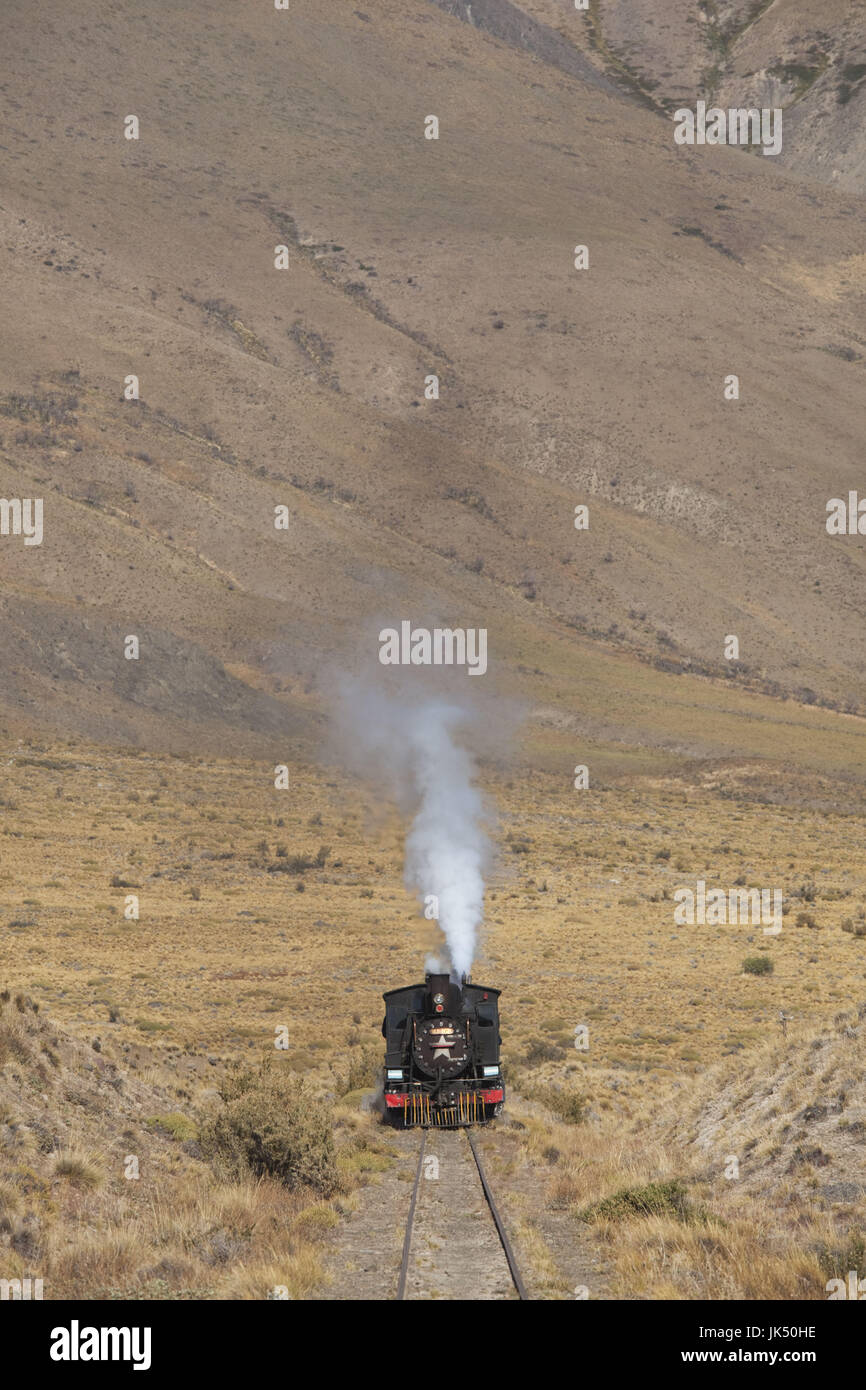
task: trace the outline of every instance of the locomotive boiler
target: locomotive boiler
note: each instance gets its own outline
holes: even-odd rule
[[[505,1093],[500,1065],[499,990],[470,983],[465,976],[458,985],[446,974],[429,973],[423,983],[385,992],[385,1016],[382,1029],[385,1040],[384,1087],[385,1118],[400,1126],[452,1127],[485,1122],[502,1112]]]

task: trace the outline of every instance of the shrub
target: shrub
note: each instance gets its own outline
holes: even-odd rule
[[[804,926],[813,929],[818,929],[819,924],[813,913],[802,911],[796,915],[795,924],[800,927]]]
[[[0,1067],[10,1060],[25,1062],[31,1057],[31,1049],[14,1028],[7,1024],[2,1024],[0,1028]]]
[[[761,955],[748,957],[744,960],[742,970],[746,973],[756,975],[773,974],[774,966],[774,962],[767,956],[762,956]]]
[[[567,1124],[582,1124],[585,1119],[585,1111],[588,1097],[573,1091],[565,1090],[559,1090],[553,1087],[543,1087],[539,1091],[538,1087],[533,1093],[537,1099]]]
[[[529,1065],[533,1065],[539,1062],[546,1061],[560,1060],[567,1056],[565,1049],[557,1044],[540,1037],[536,1037],[530,1040],[524,1055],[524,1061]]]
[[[256,1069],[247,1068],[231,1073],[219,1088],[224,1107],[203,1122],[200,1135],[201,1150],[225,1175],[236,1179],[251,1175],[274,1177],[290,1188],[306,1185],[329,1196],[338,1186],[330,1115],[326,1106],[316,1098],[307,1082],[269,1060]]]
[[[852,1231],[848,1236],[844,1246],[833,1248],[822,1242],[817,1248],[816,1252],[823,1272],[830,1277],[846,1277],[849,1270],[853,1269],[860,1270],[866,1267],[866,1241],[862,1235]]]
[[[197,1129],[195,1123],[180,1112],[170,1112],[149,1117],[146,1122],[149,1129],[167,1134],[179,1142],[195,1140],[197,1136]]]
[[[644,1186],[623,1189],[585,1209],[580,1215],[584,1221],[605,1220],[620,1221],[631,1217],[666,1216],[690,1223],[703,1219],[703,1211],[690,1203],[682,1180],[656,1181]]]
[[[101,1174],[86,1158],[79,1154],[72,1152],[67,1152],[56,1159],[53,1170],[55,1176],[66,1178],[75,1185],[82,1187],[97,1187],[101,1181]]]
[[[360,1048],[355,1048],[350,1055],[348,1068],[345,1075],[335,1075],[335,1086],[336,1094],[341,1097],[354,1091],[374,1087],[378,1081],[382,1062],[380,1049],[376,1046],[367,1046]]]
[[[313,866],[313,861],[303,855],[296,855],[288,856],[285,846],[277,848],[277,854],[281,856],[278,861],[268,865],[268,872],[275,873],[303,874],[306,870]]]

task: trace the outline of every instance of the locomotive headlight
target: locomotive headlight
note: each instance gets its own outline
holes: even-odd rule
[[[386,1076],[388,1080],[403,1080],[403,1071],[399,1069],[386,1069]]]
[[[438,1005],[444,1004],[444,997],[441,993],[437,993],[437,994],[433,996],[433,1002]]]
[[[483,1075],[486,1077],[499,1076],[499,1066],[483,1066]]]

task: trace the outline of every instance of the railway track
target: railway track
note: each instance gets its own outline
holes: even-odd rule
[[[473,1135],[468,1129],[434,1131],[423,1130],[405,1230],[396,1297],[397,1301],[445,1297],[461,1299],[529,1297]],[[478,1221],[485,1210],[493,1222]]]

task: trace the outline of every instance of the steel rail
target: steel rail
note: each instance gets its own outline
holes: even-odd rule
[[[529,1301],[529,1295],[524,1284],[506,1229],[493,1195],[475,1140],[469,1130],[465,1130],[466,1135],[475,1163],[482,1187],[508,1266],[511,1277],[520,1300]],[[396,1301],[405,1301],[412,1239],[420,1183],[423,1167],[427,1133],[424,1129],[420,1147],[417,1168],[408,1211],[396,1297]]]
[[[520,1300],[529,1301],[529,1296],[523,1281],[503,1222],[493,1196],[475,1141],[471,1133],[467,1129],[465,1132],[474,1158],[487,1202],[492,1215],[509,1268],[511,1276]]]
[[[427,1131],[423,1130],[418,1162],[406,1224],[401,1263],[396,1296],[397,1301],[405,1300],[405,1295],[411,1245],[411,1240],[426,1143]]]

